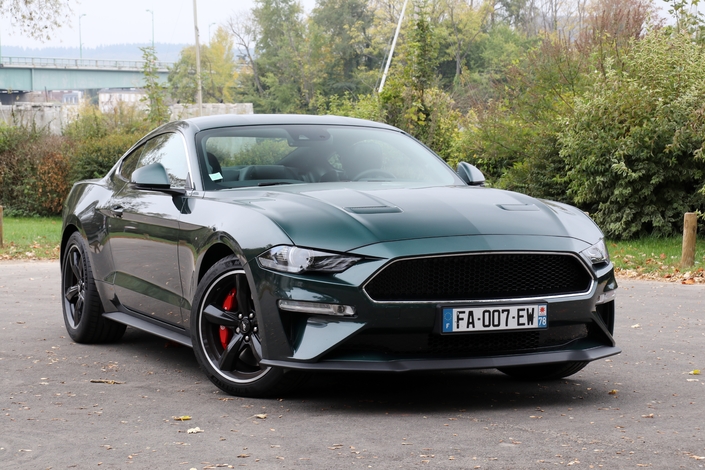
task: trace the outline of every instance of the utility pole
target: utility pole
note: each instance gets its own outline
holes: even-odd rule
[[[86,16],[86,14],[83,14],[79,15],[79,58],[82,59],[82,42],[81,23],[81,18],[85,16]]]
[[[202,93],[201,72],[200,55],[199,32],[198,24],[197,19],[197,0],[193,0],[194,16],[195,41],[196,51],[196,64],[197,86],[197,100],[199,116],[202,116]]]
[[[149,9],[145,10],[150,13],[151,13],[152,21],[152,48],[156,55],[155,47],[154,36],[154,11]]]

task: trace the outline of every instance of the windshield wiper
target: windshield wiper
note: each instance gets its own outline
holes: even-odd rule
[[[262,182],[257,185],[261,187],[264,186],[269,186],[280,185],[293,184],[293,183],[285,181],[280,181],[276,182]]]

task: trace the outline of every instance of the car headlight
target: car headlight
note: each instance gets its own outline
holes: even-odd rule
[[[609,254],[606,245],[602,239],[596,243],[588,248],[582,251],[582,254],[587,257],[588,260],[590,260],[592,264],[596,264],[609,262]]]
[[[262,267],[278,271],[293,273],[312,272],[317,272],[336,273],[344,271],[361,259],[355,256],[325,252],[293,246],[277,246],[269,250],[258,256],[259,263]]]

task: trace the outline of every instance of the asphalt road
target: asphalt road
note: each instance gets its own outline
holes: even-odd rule
[[[142,468],[189,469],[249,467],[254,468],[451,468],[464,469],[643,468],[668,469],[705,467],[705,375],[688,375],[695,369],[705,369],[705,286],[620,281],[616,335],[624,353],[607,360],[596,361],[571,379],[554,382],[516,382],[496,371],[408,374],[319,374],[293,394],[279,399],[243,399],[224,395],[202,376],[190,348],[168,346],[163,340],[129,329],[121,343],[110,345],[81,345],[73,343],[65,332],[61,313],[58,262],[4,262],[0,266],[0,468]],[[191,416],[189,421],[176,421],[179,416]],[[96,384],[91,380],[116,381]],[[196,427],[204,432],[188,433]]]

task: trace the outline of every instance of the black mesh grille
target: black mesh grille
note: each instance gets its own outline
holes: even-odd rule
[[[365,286],[365,290],[372,299],[378,301],[433,301],[505,299],[525,297],[535,297],[586,292],[591,285],[591,278],[587,270],[578,259],[570,255],[550,254],[500,253],[410,259],[394,262],[385,268]]]
[[[355,336],[334,351],[332,355],[343,355],[347,353],[374,352],[389,354],[413,355],[419,357],[429,356],[436,357],[462,357],[504,353],[511,353],[557,347],[588,336],[588,327],[584,324],[551,327],[545,330],[443,335],[433,334],[389,334],[368,332]]]

